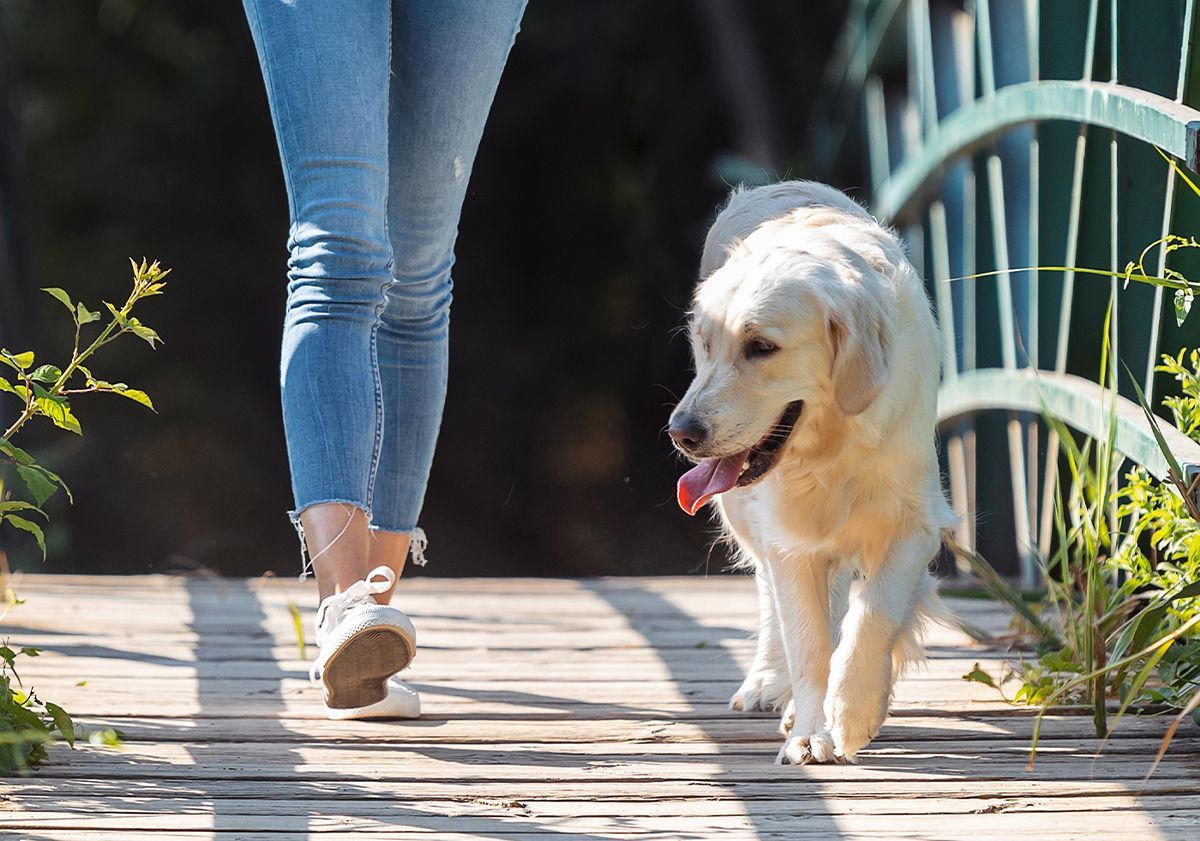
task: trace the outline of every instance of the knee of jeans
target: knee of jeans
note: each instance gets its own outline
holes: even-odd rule
[[[365,291],[377,301],[382,284],[390,281],[391,250],[384,227],[367,213],[342,212],[320,222],[303,221],[293,224],[289,240],[289,278],[293,286],[332,284],[341,281],[373,281]]]
[[[424,275],[394,275],[392,283],[387,288],[386,305],[383,315],[384,323],[395,325],[402,325],[409,329],[425,327],[431,330],[441,330],[448,322],[450,309],[453,299],[453,281],[450,273],[451,263],[448,261],[432,272]]]

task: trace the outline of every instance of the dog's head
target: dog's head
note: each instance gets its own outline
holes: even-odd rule
[[[891,265],[863,254],[823,231],[806,230],[801,237],[783,221],[763,226],[729,249],[727,258],[697,288],[689,327],[697,375],[672,415],[669,432],[677,447],[698,465],[679,481],[680,506],[692,514],[713,496],[731,488],[749,485],[766,475],[790,446],[793,431],[816,413],[827,412],[843,418],[857,415],[869,408],[887,382],[890,323],[885,307],[887,285],[881,273]]]

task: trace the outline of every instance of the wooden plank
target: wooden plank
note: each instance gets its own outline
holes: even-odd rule
[[[46,697],[59,697],[64,705],[85,715],[133,715],[138,716],[200,714],[242,715],[253,709],[260,714],[274,710],[321,714],[321,689],[304,677],[201,678],[197,689],[181,692],[181,682],[173,679],[88,678],[87,686],[75,686],[70,677],[29,679],[29,684]],[[493,703],[507,708],[540,711],[601,706],[640,715],[657,708],[706,705],[723,708],[741,681],[740,673],[730,672],[720,679],[601,681],[551,680],[490,680],[483,678],[426,682],[416,667],[408,677],[422,694],[424,708],[430,716],[445,708],[447,713],[477,704],[481,715]],[[892,711],[955,709],[1026,714],[1007,705],[990,688],[953,679],[903,682],[897,686]]]
[[[130,745],[116,757],[110,751],[56,749],[38,772],[42,778],[84,776],[120,779],[290,779],[298,776],[345,780],[349,784],[361,779],[389,780],[401,783],[414,778],[429,780],[508,780],[515,784],[573,780],[680,780],[763,781],[801,777],[814,780],[907,781],[969,777],[1075,780],[1081,778],[1137,782],[1148,772],[1157,743],[1133,739],[1114,744],[1098,758],[1070,746],[1047,745],[1040,750],[1033,774],[1026,774],[1027,746],[1012,742],[1001,748],[976,742],[914,744],[900,749],[874,745],[863,753],[858,765],[775,766],[775,747],[756,744],[638,744],[615,750],[614,746],[493,744],[459,745],[290,745],[282,751],[277,745],[245,744],[163,743]],[[1164,759],[1155,772],[1155,780],[1196,779],[1195,741]]]
[[[1153,814],[1134,811],[1072,812],[1057,821],[1042,812],[992,812],[970,815],[939,815],[933,828],[928,815],[825,814],[816,811],[805,814],[639,817],[636,824],[640,833],[671,833],[668,837],[680,837],[689,832],[709,837],[713,831],[751,833],[756,837],[778,837],[820,839],[856,837],[911,838],[979,837],[988,838],[1086,838],[1102,831],[1103,837],[1133,839],[1192,838],[1200,823],[1200,814],[1185,811]],[[502,831],[525,837],[536,824],[536,817],[515,813],[481,815],[468,812],[447,815],[423,814],[416,810],[389,809],[374,817],[359,818],[308,813],[249,816],[222,813],[216,816],[223,832],[253,839],[256,833],[320,833],[324,838],[353,837],[351,833],[407,834],[414,831],[437,832],[439,837],[470,838]],[[9,827],[41,833],[46,829],[128,832],[135,815],[87,815],[51,814],[15,818]],[[622,817],[583,817],[565,816],[541,826],[557,833],[581,833],[589,837],[613,837],[614,832],[629,831],[630,822]],[[193,816],[166,813],[155,815],[141,827],[145,831],[210,831],[215,816]],[[1058,828],[1069,823],[1070,830]]]
[[[1194,804],[1200,780],[1157,780],[1147,785],[1116,780],[1039,780],[1033,789],[1026,778],[1009,780],[973,779],[898,781],[889,783],[883,798],[878,781],[806,779],[789,773],[772,780],[752,781],[659,780],[648,786],[644,780],[553,781],[521,786],[522,799],[553,807],[554,801],[587,799],[596,804],[615,803],[624,811],[643,803],[668,804],[676,801],[797,802],[826,796],[830,811],[873,809],[883,806],[904,811],[909,800],[923,800],[926,809],[935,809],[940,800],[965,801],[946,806],[947,811],[973,810],[998,800],[1013,800],[1037,796],[1080,801],[1063,804],[1065,809],[1087,811],[1102,797],[1137,797],[1151,810]],[[284,801],[322,799],[347,803],[381,800],[409,802],[513,799],[513,783],[501,781],[455,781],[412,779],[399,786],[387,781],[298,778],[279,780],[189,780],[155,779],[117,780],[82,776],[69,779],[14,779],[1,799],[35,808],[34,800],[46,800],[51,806],[69,799],[135,797],[151,802],[159,799],[208,800],[241,800],[260,799]]]
[[[663,830],[671,827],[670,819],[711,818],[713,826],[748,826],[747,822],[726,819],[748,818],[774,823],[786,818],[816,820],[838,815],[853,827],[857,818],[934,816],[954,822],[967,816],[1017,811],[1026,815],[1042,813],[1062,814],[1064,820],[1088,820],[1105,814],[1119,827],[1123,818],[1146,809],[1137,797],[1106,796],[1066,802],[1053,798],[998,798],[987,801],[858,801],[851,803],[825,802],[815,799],[797,805],[775,801],[743,802],[732,799],[687,802],[687,812],[683,814],[676,803],[652,801],[625,803],[582,801],[553,801],[543,803],[520,798],[475,798],[452,801],[404,802],[404,806],[388,810],[401,819],[397,829],[434,829],[447,826],[446,818],[456,818],[455,829],[487,831],[487,822],[534,818],[553,819],[556,825],[592,832],[608,832],[623,828],[621,823],[635,817],[644,829]],[[392,822],[380,819],[380,804],[376,801],[306,800],[297,814],[281,813],[277,803],[264,799],[237,800],[223,799],[208,803],[188,799],[147,801],[138,798],[116,797],[105,799],[106,813],[97,817],[93,806],[83,801],[76,809],[48,807],[5,813],[6,825],[34,829],[45,827],[131,830],[129,829],[203,830],[211,826],[213,813],[221,815],[224,830],[237,828],[247,832],[278,830],[282,820],[304,819],[312,833],[332,830],[384,831]],[[1151,801],[1149,815],[1154,820],[1182,818],[1185,825],[1195,826],[1200,809],[1172,807],[1169,803]]]
[[[88,724],[95,727],[117,726],[130,742],[268,742],[278,744],[329,740],[345,743],[385,744],[410,742],[437,743],[571,742],[599,745],[609,742],[778,742],[778,716],[768,713],[725,713],[720,718],[628,718],[578,719],[569,713],[550,719],[501,718],[429,718],[400,722],[334,722],[322,717],[276,719],[237,717],[129,717],[89,718]],[[945,716],[891,716],[874,742],[957,741],[974,738],[1007,739],[1027,745],[1034,725],[1034,716],[985,716],[958,714],[949,722]],[[1083,748],[1100,747],[1090,716],[1048,716],[1043,723],[1041,738],[1046,741],[1065,739],[1082,740]],[[1170,720],[1164,716],[1123,719],[1112,739],[1161,738]]]
[[[741,681],[751,661],[753,652],[744,645],[729,649],[718,643],[700,648],[680,649],[669,654],[639,650],[554,649],[535,651],[486,647],[419,652],[410,672],[416,679],[429,681],[481,679],[501,675],[508,681],[544,681],[547,676],[570,682],[610,682],[618,674],[623,680],[693,682],[709,679]],[[223,658],[197,660],[187,651],[126,654],[106,650],[98,656],[48,650],[21,670],[33,680],[86,679],[99,682],[127,679],[188,682],[222,679],[227,680],[260,679],[270,674],[308,679],[308,660],[298,660],[296,648],[275,647],[280,657],[269,657],[270,649],[256,658]],[[941,657],[904,676],[905,685],[947,681],[971,697],[983,697],[961,679],[978,662],[985,662],[998,674],[998,657],[972,656],[964,658]],[[28,644],[23,638],[12,638],[20,645]]]

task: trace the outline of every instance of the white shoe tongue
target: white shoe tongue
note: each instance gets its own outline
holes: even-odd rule
[[[694,516],[699,509],[713,497],[729,490],[735,486],[746,458],[747,452],[742,452],[737,454],[718,459],[705,459],[679,478],[677,488],[677,497],[680,507],[687,513]]]

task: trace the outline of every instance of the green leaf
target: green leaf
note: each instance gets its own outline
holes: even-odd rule
[[[0,453],[4,453],[17,464],[31,465],[35,463],[33,457],[23,450],[12,444],[6,439],[0,438]]]
[[[141,323],[137,318],[129,317],[123,326],[127,330],[145,341],[154,349],[156,341],[161,344],[162,341],[157,332]]]
[[[5,515],[12,511],[31,511],[44,514],[38,507],[31,503],[18,500],[6,500],[0,503],[0,515]]]
[[[76,316],[77,320],[80,325],[91,323],[99,320],[102,317],[100,313],[89,309],[80,301],[76,306]]]
[[[88,738],[89,744],[96,746],[103,746],[117,748],[121,748],[123,745],[122,737],[119,731],[112,728],[99,731],[94,731],[88,734]]]
[[[156,411],[150,398],[145,392],[136,389],[124,388],[117,388],[114,393],[118,394],[145,406],[153,411]]]
[[[56,491],[56,484],[46,477],[41,470],[35,467],[16,465],[16,472],[32,495],[39,507]]]
[[[78,420],[73,414],[70,409],[69,403],[64,397],[48,396],[35,397],[35,406],[38,413],[48,418],[58,427],[76,434],[81,435],[82,431]]]
[[[33,536],[42,552],[43,560],[47,557],[47,553],[44,534],[42,528],[37,524],[16,515],[9,514],[4,518],[10,524],[19,529],[27,532]]]
[[[962,676],[963,680],[969,682],[977,682],[988,686],[999,690],[999,688],[994,679],[986,672],[981,669],[980,665],[977,661],[973,667],[972,671]]]
[[[33,363],[35,359],[33,351],[28,351],[17,354],[14,354],[6,350],[0,349],[0,358],[4,359],[10,366],[21,371],[27,370]]]
[[[16,469],[24,480],[25,476],[21,469],[26,468],[39,474],[42,479],[58,487],[62,488],[67,495],[69,501],[73,503],[73,494],[65,482],[55,473],[37,464],[22,451],[18,451],[21,457],[11,456],[16,464]],[[42,512],[35,506],[26,502],[9,501],[0,503],[0,514],[7,510],[19,510],[25,509]],[[4,442],[0,440],[0,453],[4,450]],[[21,508],[9,507],[20,504]],[[32,490],[32,486],[26,481],[27,486]],[[18,449],[12,446],[13,451]]]
[[[48,288],[42,288],[42,290],[60,302],[70,311],[74,314],[75,308],[67,292],[61,288],[53,287]]]
[[[1128,651],[1142,650],[1149,642],[1173,602],[1177,600],[1200,596],[1200,581],[1193,581],[1169,597],[1160,599],[1139,612],[1136,619],[1123,632],[1113,647],[1113,654],[1118,657],[1123,656]]]
[[[1190,289],[1180,289],[1175,291],[1174,300],[1174,304],[1177,326],[1182,326],[1190,312],[1194,298],[1194,292]]]
[[[52,384],[56,382],[62,374],[61,369],[56,366],[50,364],[46,364],[40,366],[29,375],[29,379],[46,384]]]
[[[47,701],[44,705],[54,724],[56,729],[61,733],[70,746],[74,747],[75,739],[75,729],[73,721],[63,708]]]

